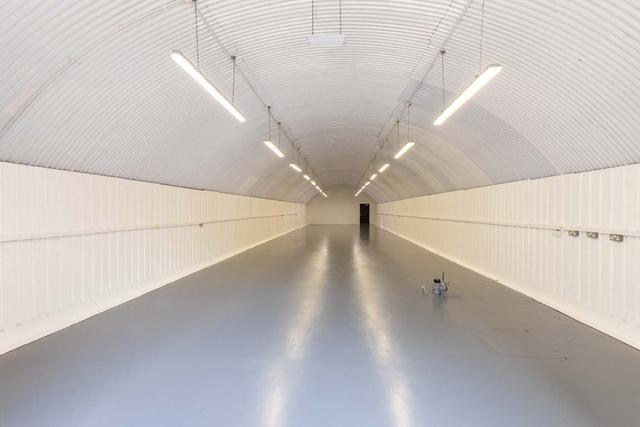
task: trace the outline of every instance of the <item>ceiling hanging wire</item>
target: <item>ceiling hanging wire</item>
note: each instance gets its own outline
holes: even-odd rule
[[[295,160],[295,152],[296,148],[293,141],[291,141],[291,163],[288,165],[297,172],[299,173],[302,171],[301,169],[297,164]],[[299,148],[298,150],[298,159],[299,157]]]
[[[315,24],[314,20],[315,16],[315,1],[313,0],[311,2],[311,34],[314,35],[315,35]]]
[[[441,58],[441,67],[442,89],[442,111],[444,110],[446,105],[445,86],[445,64],[444,60],[446,52],[445,48],[440,50]]]
[[[483,62],[484,35],[484,18],[485,4],[485,0],[482,0],[481,7],[481,17],[480,30],[479,53],[479,72],[482,72]]]
[[[407,103],[407,142],[403,146],[396,154],[393,158],[397,159],[401,158],[405,153],[415,145],[415,141],[412,140],[411,135],[411,122],[410,117],[411,103]],[[398,126],[399,128],[399,121]]]
[[[412,140],[411,135],[411,126],[410,115],[411,103],[408,103],[407,106],[407,140],[410,141]]]
[[[268,140],[271,141],[271,106],[267,106],[267,110],[268,128]]]
[[[304,160],[303,177],[303,178],[308,181],[310,180],[310,174],[309,169],[308,160],[305,156]]]
[[[284,155],[280,149],[280,122],[278,122],[278,146],[276,147],[273,143],[271,137],[272,133],[271,132],[271,120],[272,122],[271,106],[267,106],[268,133],[268,138],[263,143],[280,158],[284,158]]]
[[[231,57],[233,65],[232,72],[232,104],[236,105],[235,104],[235,85],[236,65],[236,55],[232,55]]]
[[[339,34],[342,35],[342,0],[339,0]]]
[[[197,0],[193,0],[194,10],[195,33],[196,49],[196,66],[198,70],[200,69],[200,65],[199,44],[199,35],[198,14],[198,9]]]

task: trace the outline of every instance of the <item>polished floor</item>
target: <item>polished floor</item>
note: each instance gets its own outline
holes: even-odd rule
[[[263,245],[67,329],[0,357],[0,426],[446,426],[640,426],[640,352],[506,288],[378,229],[352,226],[309,226]],[[453,285],[446,299],[423,294],[420,287],[444,270]]]

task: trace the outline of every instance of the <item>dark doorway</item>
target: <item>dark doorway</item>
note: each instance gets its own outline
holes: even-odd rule
[[[369,204],[360,204],[360,224],[363,225],[369,225],[370,223],[370,216],[369,218],[370,212],[370,208]]]

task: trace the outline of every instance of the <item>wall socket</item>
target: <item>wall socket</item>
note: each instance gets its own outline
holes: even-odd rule
[[[620,234],[610,234],[610,240],[613,241],[617,242],[621,242],[624,240],[624,236]]]
[[[589,238],[594,239],[598,239],[599,237],[599,233],[597,232],[586,232],[586,236]]]
[[[568,235],[572,237],[578,237],[579,235],[579,231],[577,230],[568,230]]]

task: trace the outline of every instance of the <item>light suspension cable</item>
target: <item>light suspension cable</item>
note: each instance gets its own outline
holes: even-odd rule
[[[295,147],[293,141],[291,143],[291,163],[288,165],[297,172],[299,173],[302,171],[300,167],[294,162],[294,149]]]
[[[279,158],[283,158],[284,156],[280,149],[273,144],[271,138],[271,107],[267,105],[268,123],[268,139],[264,140],[264,144],[276,154]],[[280,143],[280,123],[278,123],[278,143]]]
[[[401,158],[405,153],[415,145],[415,142],[412,141],[410,135],[410,108],[411,104],[407,104],[407,138],[408,140],[406,144],[395,154],[394,158],[397,159]],[[398,120],[398,143],[399,141],[399,122]]]

